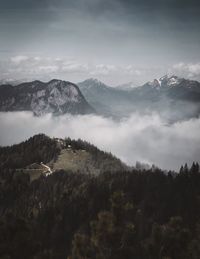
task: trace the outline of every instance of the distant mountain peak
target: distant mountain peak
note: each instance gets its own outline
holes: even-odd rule
[[[168,74],[166,74],[159,79],[160,81],[167,80],[172,77],[176,77],[175,76],[171,76]]]
[[[104,89],[111,88],[99,80],[95,78],[90,78],[88,79],[87,79],[82,82],[78,83],[78,87],[79,86],[81,90],[87,90],[96,88],[101,89],[99,88]]]
[[[97,83],[103,83],[101,81],[96,78],[90,78],[85,81],[89,81]]]
[[[186,79],[173,75],[168,74],[144,84],[144,85],[131,88],[129,84],[120,86],[122,87],[110,87],[102,84],[100,87],[96,80],[90,79],[78,84],[81,90],[88,101],[96,110],[100,114],[119,117],[125,116],[126,117],[136,111],[142,112],[146,113],[147,110],[159,112],[164,117],[174,121],[191,116],[192,117],[198,115],[200,110],[200,104],[196,105],[200,100],[200,84],[199,82]],[[183,102],[187,102],[187,105],[183,105]],[[179,112],[175,112],[176,109]]]
[[[161,83],[161,85],[164,85],[171,86],[179,84],[183,79],[175,75],[166,75],[164,76],[159,79]]]
[[[50,84],[54,83],[59,84],[57,83],[66,82],[59,79],[53,79],[48,82],[46,83]]]
[[[146,85],[150,86],[155,89],[159,90],[163,88],[166,88],[175,86],[181,83],[184,79],[179,77],[175,75],[169,75],[167,74],[158,79],[154,79],[154,80],[147,83]]]

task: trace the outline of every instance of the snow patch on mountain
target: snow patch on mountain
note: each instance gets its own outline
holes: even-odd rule
[[[164,88],[172,87],[177,85],[181,83],[183,79],[176,76],[172,76],[166,75],[164,76],[159,79],[154,79],[154,80],[147,83],[147,85],[151,86],[153,89],[160,90]]]

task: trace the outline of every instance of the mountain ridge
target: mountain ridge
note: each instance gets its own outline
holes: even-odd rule
[[[94,113],[108,117],[118,118],[127,117],[136,112],[144,114],[151,112],[156,112],[169,121],[174,122],[199,116],[200,112],[200,82],[186,79],[173,75],[166,75],[158,79],[155,79],[146,83],[141,86],[123,89],[109,86],[95,78],[89,78],[77,84],[77,85],[70,82],[54,79],[46,83],[38,80],[26,83],[22,83],[16,86],[8,85],[0,85],[0,111],[33,111],[34,114],[39,116],[48,113],[55,115],[61,115],[66,113],[77,114],[87,114]]]
[[[79,114],[86,114],[95,112],[94,110],[88,103],[79,89],[77,85],[68,81],[64,81],[56,79],[53,79],[48,82],[44,82],[37,80],[30,82],[22,83],[18,85],[14,86],[10,85],[0,85],[0,111],[32,111],[35,115],[39,116],[47,113],[51,113],[55,115],[61,115],[66,113]]]
[[[166,119],[173,122],[199,116],[200,112],[200,83],[197,81],[180,78],[174,75],[166,75],[158,79],[155,79],[146,83],[141,86],[129,88],[124,89],[116,87],[110,87],[98,81],[98,88],[95,80],[84,81],[84,82],[78,84],[80,88],[84,85],[83,93],[88,101],[95,109],[101,113],[112,116],[125,117],[129,116],[133,112],[145,113],[148,112],[157,112]],[[106,113],[103,108],[107,107]],[[91,86],[87,88],[87,83]]]
[[[98,175],[104,172],[111,170],[114,172],[121,170],[129,170],[131,168],[110,153],[102,151],[95,146],[85,141],[80,140],[74,140],[70,138],[60,139],[62,138],[51,138],[43,134],[37,134],[27,140],[15,145],[4,147],[0,147],[0,170],[9,169],[16,170],[19,172],[29,175],[31,181],[36,179],[41,176],[61,170],[77,173],[80,172],[86,174]]]

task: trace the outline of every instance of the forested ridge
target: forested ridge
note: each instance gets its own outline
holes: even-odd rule
[[[31,138],[28,142],[24,142],[19,146],[0,148],[1,157],[0,184],[0,258],[8,259],[15,258],[22,258],[41,259],[45,258],[66,259],[87,259],[92,258],[105,259],[128,259],[132,258],[143,259],[158,259],[163,258],[179,259],[190,258],[195,259],[200,258],[200,178],[199,165],[195,162],[190,169],[187,165],[181,167],[179,175],[173,172],[164,172],[160,169],[142,170],[135,169],[127,171],[122,169],[117,172],[107,171],[96,176],[89,174],[67,172],[63,170],[58,171],[46,177],[41,177],[31,183],[27,174],[19,173],[15,168],[25,166],[29,163],[43,161],[47,162],[55,157],[59,152],[59,147],[55,139],[51,141],[44,135],[40,135],[35,138]],[[86,142],[76,142],[69,139],[64,144],[79,148],[86,148]],[[27,154],[28,151],[29,157],[24,155],[25,161],[16,160],[17,155]],[[34,149],[43,141],[38,150],[43,150],[37,157]],[[7,157],[6,151],[10,160],[3,164]],[[90,149],[94,151],[95,147],[89,144]],[[104,151],[101,156],[97,156],[96,159],[103,156]]]
[[[19,144],[14,145],[5,147],[0,147],[0,168],[21,168],[35,162],[40,162],[42,161],[46,163],[55,158],[58,154],[60,150],[55,139],[51,139],[45,135],[43,134],[38,134],[23,142]]]
[[[51,138],[43,134],[38,134],[19,144],[14,145],[5,147],[0,147],[0,169],[9,168],[16,169],[25,167],[33,163],[39,163],[41,162],[48,163],[53,160],[56,160],[62,149],[65,149],[69,147],[75,152],[77,150],[83,150],[88,152],[92,157],[94,163],[96,167],[101,167],[103,171],[113,169],[111,170],[128,169],[128,167],[110,153],[105,152],[100,150],[93,145],[87,142],[80,139],[76,140],[69,138],[61,139],[55,138]]]

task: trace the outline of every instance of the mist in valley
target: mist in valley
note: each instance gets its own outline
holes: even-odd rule
[[[200,122],[200,117],[174,123],[169,123],[157,113],[146,114],[132,113],[129,117],[116,120],[106,117],[94,115],[64,115],[55,117],[49,114],[39,117],[34,116],[31,112],[1,112],[0,115],[0,145],[4,146],[18,143],[38,133],[44,133],[52,137],[59,137],[63,138],[68,137],[75,139],[79,138],[87,141],[95,145],[99,148],[105,151],[110,152],[129,165],[135,165],[136,161],[150,164],[154,164],[164,169],[176,170],[178,171],[181,165],[187,163],[190,165],[194,161],[200,161],[200,138],[199,134]]]

